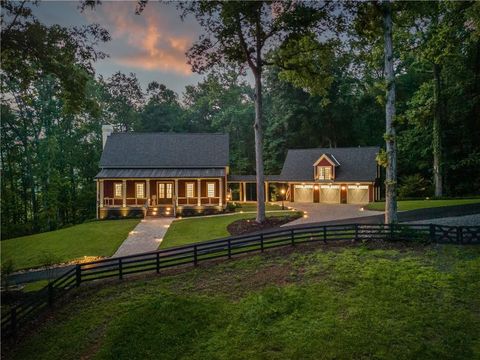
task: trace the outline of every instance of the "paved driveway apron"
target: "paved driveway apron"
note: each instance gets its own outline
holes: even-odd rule
[[[306,217],[301,218],[284,225],[284,226],[288,226],[331,221],[369,216],[383,214],[383,212],[376,211],[360,210],[364,205],[346,204],[331,204],[309,203],[294,203],[285,204],[296,209],[306,212]]]
[[[121,245],[112,257],[119,257],[152,251],[156,251],[174,218],[155,218],[149,219],[147,218],[142,220],[130,233],[126,240]]]

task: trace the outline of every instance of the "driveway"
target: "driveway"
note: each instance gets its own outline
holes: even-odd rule
[[[384,214],[380,211],[359,210],[364,206],[353,204],[332,204],[310,203],[295,203],[288,203],[285,205],[304,212],[306,216],[284,225],[284,226],[288,226],[306,224],[333,221],[344,219],[351,219],[375,215]]]

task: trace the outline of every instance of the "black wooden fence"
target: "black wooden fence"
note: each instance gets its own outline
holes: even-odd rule
[[[236,255],[250,252],[261,251],[277,247],[312,242],[353,241],[385,240],[390,241],[413,241],[425,243],[480,244],[480,226],[459,227],[453,226],[397,224],[393,225],[375,224],[349,224],[341,225],[307,226],[299,228],[282,228],[267,232],[231,237],[160,250],[152,252],[101,260],[80,264],[63,274],[40,291],[34,299],[16,305],[2,315],[1,322],[2,336],[10,336],[14,335],[45,309],[50,307],[73,288],[80,286],[84,282],[114,277],[120,279],[127,275],[144,272],[153,272],[160,273],[162,269],[184,265],[196,265],[200,262],[220,258],[231,258]]]

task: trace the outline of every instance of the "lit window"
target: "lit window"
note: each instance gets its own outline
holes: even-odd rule
[[[166,186],[166,198],[171,199],[172,197],[172,185],[171,183],[167,183]]]
[[[136,183],[135,186],[136,194],[136,198],[145,198],[145,185],[142,181],[142,183]]]
[[[318,178],[322,180],[330,180],[331,178],[331,168],[329,167],[319,167],[318,170]]]
[[[165,189],[164,185],[166,185],[162,183],[160,184],[159,185],[159,198],[165,198]]]
[[[194,196],[194,183],[187,183],[186,186],[186,197],[189,198],[195,197]]]
[[[215,183],[207,183],[207,197],[215,197]]]
[[[122,197],[122,183],[115,183],[114,186],[114,197],[118,198]]]

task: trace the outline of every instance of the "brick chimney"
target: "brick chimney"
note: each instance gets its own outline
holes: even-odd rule
[[[102,125],[102,144],[104,149],[106,142],[109,135],[112,134],[114,130],[113,125]]]

